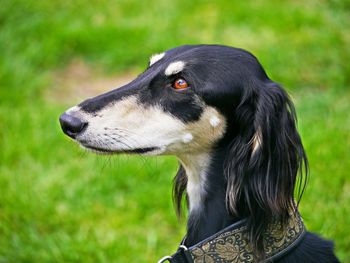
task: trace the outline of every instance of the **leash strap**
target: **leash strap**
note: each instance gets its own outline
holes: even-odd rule
[[[189,248],[185,247],[184,245],[180,245],[176,253],[171,256],[163,257],[158,263],[166,262],[177,263],[198,263],[202,262],[243,263],[249,263],[256,262],[252,248],[250,244],[245,219],[228,227],[208,238]],[[300,243],[306,232],[305,227],[299,214],[296,212],[291,214],[287,226],[283,227],[280,223],[276,222],[271,223],[264,236],[264,250],[266,257],[263,262],[269,262],[278,259],[287,253]]]

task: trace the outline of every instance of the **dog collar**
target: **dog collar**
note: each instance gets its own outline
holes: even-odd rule
[[[162,257],[157,263],[167,262],[176,263],[195,263],[206,262],[210,263],[219,262],[225,263],[229,262],[236,263],[247,263],[256,262],[247,231],[247,227],[246,220],[242,220],[233,224],[195,245],[188,248],[182,243],[176,253],[171,256]],[[265,233],[263,241],[265,258],[262,262],[269,262],[278,259],[293,249],[303,238],[306,232],[305,227],[299,213],[296,212],[290,215],[287,225],[284,228],[280,223],[276,222],[271,223]]]

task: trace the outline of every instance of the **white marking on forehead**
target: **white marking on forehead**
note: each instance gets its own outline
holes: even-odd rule
[[[220,123],[220,119],[216,116],[212,116],[210,119],[210,123],[212,127],[217,127]]]
[[[150,66],[152,65],[163,58],[165,55],[165,53],[158,53],[160,54],[155,54],[151,56],[149,64]]]
[[[188,143],[192,141],[193,139],[193,135],[191,133],[187,133],[182,137],[184,138],[182,138],[184,143]]]
[[[170,63],[166,69],[165,70],[165,75],[168,76],[176,74],[180,72],[184,69],[185,65],[186,64],[182,61],[178,61]]]

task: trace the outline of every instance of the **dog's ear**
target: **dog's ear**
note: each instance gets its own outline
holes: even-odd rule
[[[306,155],[299,135],[296,128],[296,117],[294,107],[286,92],[278,85],[269,80],[267,83],[257,83],[246,89],[235,112],[236,135],[231,142],[229,153],[225,163],[225,171],[228,181],[227,202],[230,212],[236,216],[247,217],[251,238],[259,250],[262,244],[262,235],[271,219],[278,220],[282,223],[286,222],[290,212],[295,209],[294,192],[299,170],[301,174],[299,182],[300,197],[305,186],[308,167]],[[304,176],[301,172],[305,168]]]

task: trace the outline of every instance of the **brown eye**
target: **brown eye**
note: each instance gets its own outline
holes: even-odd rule
[[[176,79],[173,85],[173,88],[178,89],[184,89],[188,87],[188,83],[186,82],[187,81],[181,78],[177,79]]]

